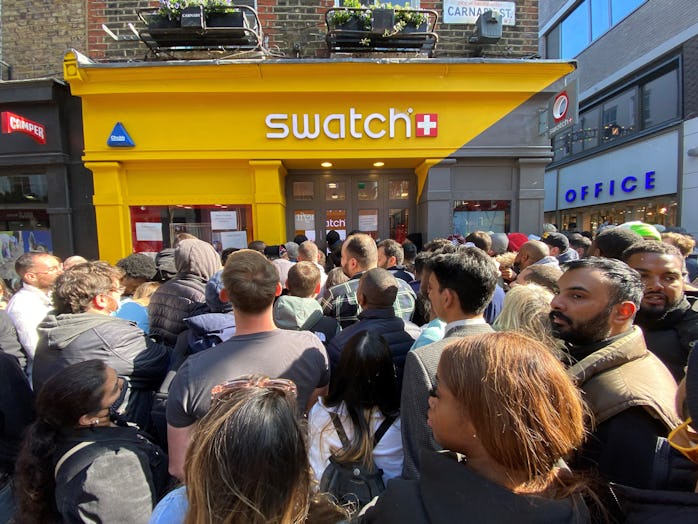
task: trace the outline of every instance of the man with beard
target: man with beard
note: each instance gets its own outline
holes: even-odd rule
[[[643,294],[642,282],[638,273],[619,260],[592,257],[570,262],[564,266],[565,271],[558,281],[559,292],[552,302],[550,315],[554,336],[566,342],[571,363],[568,374],[584,392],[586,401],[592,413],[595,427],[572,465],[581,468],[595,468],[607,480],[640,488],[665,489],[669,487],[668,475],[655,466],[655,452],[659,437],[665,436],[680,420],[675,409],[676,384],[670,373],[657,357],[647,349],[641,330],[632,324]]]
[[[623,260],[631,267],[640,273],[644,286],[644,294],[634,323],[642,328],[648,348],[668,367],[677,382],[684,378],[684,370],[691,350],[698,340],[698,312],[694,311],[684,294],[685,287],[684,274],[684,260],[682,254],[675,246],[654,241],[644,241],[634,244],[623,252]]]

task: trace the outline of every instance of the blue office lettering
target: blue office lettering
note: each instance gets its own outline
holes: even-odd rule
[[[627,193],[631,192],[635,190],[637,186],[637,178],[633,176],[627,176],[622,180],[621,185],[622,190]],[[631,186],[629,182],[633,184]]]
[[[645,189],[649,190],[650,189],[654,189],[655,187],[655,171],[649,171],[645,173]]]
[[[594,198],[598,198],[601,192],[603,187],[603,183],[602,182],[598,182],[595,184],[594,197]]]
[[[577,195],[575,190],[571,189],[570,189],[566,192],[565,196],[565,200],[569,203],[571,203],[575,201]]]
[[[589,186],[585,186],[587,185],[581,187],[581,200],[585,200],[588,193]]]

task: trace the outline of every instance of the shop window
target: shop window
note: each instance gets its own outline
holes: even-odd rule
[[[613,141],[633,133],[636,129],[636,121],[635,116],[637,105],[636,89],[631,89],[602,104],[602,140],[605,142]]]
[[[472,200],[468,201],[454,201],[453,222],[454,233],[465,236],[472,232],[477,231],[507,232],[509,229],[510,201],[502,200]]]
[[[178,234],[183,233],[191,234],[205,241],[212,243],[218,252],[230,247],[245,248],[253,238],[251,205],[218,205],[135,206],[130,208],[133,252],[158,252],[167,247],[171,247]]]
[[[678,70],[673,70],[655,79],[648,82],[642,86],[642,106],[643,128],[648,128],[658,124],[678,118],[679,114],[678,93],[679,93],[678,78]]]
[[[357,184],[357,199],[362,201],[369,200],[378,200],[378,181],[358,181]]]
[[[345,182],[338,182],[335,181],[331,182],[325,182],[325,200],[330,201],[344,201],[346,198],[346,186]]]
[[[315,228],[315,210],[305,210],[295,210],[294,215],[294,225],[295,235],[305,235],[309,240],[316,241]]]
[[[557,58],[570,59],[574,58],[596,40],[602,36],[611,28],[620,23],[623,19],[648,0],[583,0],[563,19],[552,27],[546,36],[546,58],[557,59]]]
[[[379,213],[378,209],[360,209],[358,212],[358,228],[361,232],[371,235],[374,239],[378,239],[378,227]]]
[[[298,201],[299,200],[307,200],[311,201],[315,198],[314,191],[314,182],[310,181],[303,181],[299,182],[293,182],[293,199]]]
[[[405,200],[410,198],[410,193],[409,191],[410,185],[408,180],[389,180],[389,200]]]
[[[561,57],[565,59],[570,59],[575,57],[590,44],[590,29],[589,0],[585,0],[561,23]]]
[[[390,238],[393,239],[402,244],[407,239],[409,211],[408,209],[391,209],[389,211],[389,216]]]
[[[24,174],[20,175],[0,176],[0,202],[5,203],[47,203],[48,199],[47,178],[45,174]]]

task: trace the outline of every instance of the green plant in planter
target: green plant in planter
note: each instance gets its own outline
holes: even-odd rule
[[[203,7],[204,13],[206,15],[223,13],[233,6],[233,0],[160,0],[160,6],[156,14],[162,16],[175,20],[181,17],[182,10],[192,7]]]
[[[405,25],[412,25],[419,27],[426,23],[429,19],[425,13],[415,10],[408,6],[403,7],[399,6],[395,8],[395,17],[396,23],[404,22]]]
[[[370,11],[366,10],[360,11],[355,11],[339,8],[332,11],[329,15],[328,20],[330,25],[335,28],[349,23],[353,19],[358,20],[357,27],[358,30],[370,30],[371,26],[371,16]],[[360,0],[344,0],[342,7],[347,8],[353,8],[360,9],[366,7],[361,5]]]

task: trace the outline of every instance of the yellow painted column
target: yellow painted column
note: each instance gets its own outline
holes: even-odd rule
[[[269,244],[283,244],[286,240],[286,218],[285,181],[286,171],[282,162],[278,160],[262,161],[249,161],[253,179],[254,195],[254,207],[253,211],[254,225],[254,239],[263,241]]]
[[[124,202],[124,193],[126,189],[125,176],[122,164],[118,162],[86,162],[85,166],[93,172],[94,190],[93,203],[95,207],[99,253],[101,259],[114,263],[128,253],[132,253],[131,230],[128,208]]]
[[[415,172],[417,176],[417,192],[416,199],[418,203],[426,181],[430,168],[437,164],[441,162],[441,159],[435,159],[427,158],[422,162],[415,168]]]

